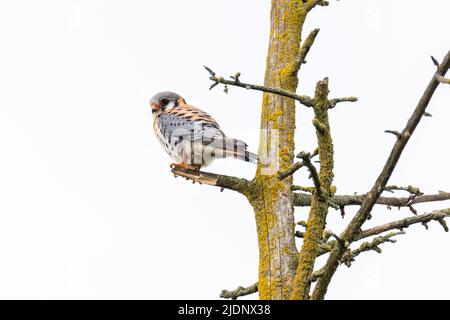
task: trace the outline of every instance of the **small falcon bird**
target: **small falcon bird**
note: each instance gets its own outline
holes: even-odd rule
[[[160,92],[152,97],[150,101],[153,117],[153,125],[154,131],[159,141],[165,150],[176,163],[171,164],[171,168],[178,168],[194,170],[196,171],[203,167],[208,165],[218,158],[233,157],[248,162],[257,164],[257,155],[248,151],[246,143],[240,140],[228,137],[223,133],[218,124],[209,114],[188,104],[180,95],[172,92]]]

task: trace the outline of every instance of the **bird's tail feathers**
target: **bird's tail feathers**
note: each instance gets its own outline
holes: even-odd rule
[[[247,150],[247,144],[244,142],[240,140],[236,139],[229,139],[229,140],[232,144],[232,148],[227,148],[226,152],[228,157],[233,157],[240,160],[254,164],[257,164],[258,160],[258,158],[257,154],[255,154]]]

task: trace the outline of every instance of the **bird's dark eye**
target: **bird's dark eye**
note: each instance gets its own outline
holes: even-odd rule
[[[168,99],[161,99],[160,104],[161,106],[165,106],[169,103]]]

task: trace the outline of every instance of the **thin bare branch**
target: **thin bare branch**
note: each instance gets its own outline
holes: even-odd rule
[[[234,290],[230,291],[226,290],[222,290],[220,297],[226,299],[230,299],[235,300],[239,297],[240,297],[252,294],[258,292],[258,283],[256,283],[248,287],[244,287],[240,286]]]
[[[293,72],[297,73],[300,69],[302,64],[306,62],[306,57],[314,42],[316,37],[320,30],[321,29],[317,28],[312,30],[304,41],[300,49],[299,55],[293,66]]]
[[[335,107],[338,103],[345,102],[357,102],[358,100],[358,98],[354,96],[349,96],[351,97],[346,97],[330,99],[328,102],[328,108],[331,109]]]
[[[288,177],[293,175],[293,174],[304,166],[303,160],[298,162],[294,163],[290,168],[284,171],[280,172],[279,173],[279,180],[283,180]]]
[[[290,168],[284,171],[279,172],[279,180],[283,180],[288,177],[292,175],[297,171],[304,166],[305,166],[304,161],[300,161],[295,163],[290,167]],[[318,150],[317,147],[311,155],[310,153],[309,159],[311,159],[318,155]],[[308,153],[302,152],[296,156],[299,158],[301,158],[301,156],[308,155]]]
[[[440,74],[436,74],[436,77],[439,82],[446,84],[450,84],[450,79],[446,78],[442,75]],[[431,57],[433,63],[437,68],[439,67],[439,63],[432,55]]]
[[[351,250],[347,251],[343,256],[340,263],[344,263],[347,267],[350,267],[355,258],[359,255],[364,252],[370,251],[374,251],[381,254],[382,250],[378,246],[387,242],[394,243],[397,241],[391,238],[400,235],[405,234],[404,230],[398,232],[391,232],[385,235],[376,237],[369,242],[363,242],[358,249]]]
[[[304,106],[312,108],[314,104],[314,100],[310,96],[304,95],[299,95],[294,92],[278,88],[260,85],[245,83],[240,81],[240,73],[238,72],[233,76],[229,77],[232,79],[226,79],[221,76],[217,76],[215,72],[208,67],[204,66],[204,67],[211,75],[209,79],[214,82],[209,89],[211,90],[219,84],[224,84],[226,94],[228,91],[228,85],[244,88],[248,90],[253,90],[260,91],[286,97],[291,98],[297,101]],[[353,102],[357,101],[357,97],[348,97],[344,98],[337,98],[331,99],[327,101],[327,108],[331,109],[335,107],[337,103],[344,102]]]
[[[309,193],[313,194],[312,193],[314,192],[315,188],[313,187],[308,187],[296,185],[293,185],[291,188],[292,191],[301,191]]]
[[[218,76],[208,67],[204,66],[206,70],[210,73],[210,80],[215,83],[209,88],[212,89],[216,85],[220,83],[221,84],[235,86],[243,88],[250,90],[255,90],[264,92],[271,93],[286,97],[291,98],[298,101],[305,106],[312,107],[314,102],[312,98],[308,96],[304,95],[297,95],[296,93],[283,89],[253,84],[241,82],[239,78],[240,74],[238,73],[230,80],[223,78],[225,77]]]
[[[428,202],[432,202],[448,200],[450,199],[450,193],[446,192],[440,192],[437,194],[429,195],[425,195],[419,196],[411,200],[410,203],[411,205]]]
[[[361,231],[355,241],[361,240],[366,238],[380,234],[388,231],[397,229],[401,231],[407,228],[411,225],[421,223],[427,223],[431,221],[436,221],[443,227],[444,231],[448,232],[448,227],[444,219],[449,217],[450,213],[449,209],[445,209],[441,210],[438,210],[428,214],[424,214],[406,218],[395,221]],[[321,244],[319,252],[317,256],[320,256],[332,250],[336,244],[336,240],[331,240]]]
[[[409,227],[411,225],[419,223],[427,223],[434,220],[440,223],[442,222],[444,218],[450,217],[450,208],[446,208],[448,209],[436,210],[431,213],[414,216],[392,222],[378,226],[365,230],[360,233],[356,239],[357,240],[380,234],[384,232],[397,229],[402,230]]]
[[[397,191],[404,191],[408,192],[413,195],[420,196],[424,195],[423,194],[419,188],[410,185],[408,186],[403,186],[389,185],[391,186],[387,186],[383,189],[386,191],[392,192]]]
[[[322,193],[320,180],[319,179],[319,175],[316,168],[315,167],[312,163],[311,161],[311,157],[310,153],[304,152],[302,152],[298,155],[303,159],[302,164],[307,167],[310,172],[310,176],[313,181],[317,194],[320,197]]]
[[[197,183],[220,187],[222,189],[229,189],[240,193],[244,193],[250,186],[250,181],[246,180],[246,179],[206,172],[200,171],[187,170],[179,168],[176,168],[171,170],[175,177],[179,176]]]
[[[444,192],[440,192],[442,193],[426,195],[418,196],[413,199],[409,197],[379,197],[376,202],[376,204],[381,205],[392,207],[408,207],[408,205],[413,205],[422,203],[443,201],[450,200],[450,193]],[[343,207],[353,205],[361,205],[367,195],[336,195],[330,198],[330,200],[339,207]],[[302,207],[309,206],[311,205],[311,195],[299,193],[294,193],[294,205]]]

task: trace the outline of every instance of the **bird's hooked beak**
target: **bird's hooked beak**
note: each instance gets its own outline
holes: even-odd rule
[[[155,103],[151,103],[152,113],[155,114],[153,113],[157,112],[161,110],[161,106],[159,104]]]

